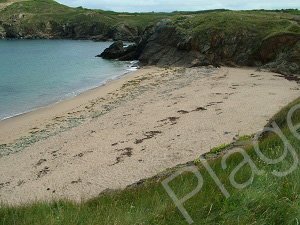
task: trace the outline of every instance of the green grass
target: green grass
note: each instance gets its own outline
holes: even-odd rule
[[[206,33],[220,31],[226,34],[250,32],[262,38],[272,34],[274,35],[281,32],[286,33],[295,33],[300,34],[300,28],[299,23],[295,22],[293,14],[289,13],[283,13],[263,11],[225,11],[221,12],[213,12],[204,14],[200,14],[191,16],[178,16],[175,18],[175,22],[180,29],[185,33],[195,36],[205,36]]]
[[[196,224],[237,224],[282,225],[297,224],[300,219],[300,171],[298,167],[294,172],[284,177],[279,178],[271,174],[273,170],[283,171],[290,167],[292,160],[289,154],[280,164],[268,165],[257,156],[252,146],[246,145],[245,150],[259,169],[265,171],[260,175],[255,175],[252,185],[240,190],[236,189],[231,185],[228,177],[232,171],[243,159],[239,153],[234,154],[227,159],[227,169],[221,168],[221,158],[213,159],[208,162],[230,194],[228,200],[224,197],[208,173],[199,161],[195,161],[204,180],[204,184],[200,192],[186,202],[184,206]],[[187,223],[173,203],[162,186],[161,181],[169,174],[178,169],[174,167],[164,174],[148,180],[141,185],[122,190],[103,194],[98,197],[81,204],[77,204],[70,201],[61,201],[50,203],[37,203],[16,207],[1,206],[0,211],[0,224],[36,225],[40,224],[55,225],[67,225],[113,224],[117,225],[148,224],[158,225],[163,224],[178,225]],[[300,140],[293,136],[286,124],[286,116],[289,109],[300,102],[299,98],[273,117],[272,121],[276,122],[299,156],[300,148]],[[283,151],[282,143],[276,135],[270,133],[260,138],[259,145],[264,154],[273,159],[279,157]],[[184,173],[169,184],[179,198],[184,196],[196,187],[197,180],[192,173]],[[241,183],[247,181],[251,176],[251,168],[247,163],[237,172],[235,179]],[[300,123],[300,109],[294,113],[292,119],[295,125]]]
[[[239,141],[247,141],[251,140],[252,136],[250,135],[243,135],[239,137],[238,140]]]
[[[50,23],[52,26],[52,33],[57,33],[62,32],[63,27],[67,25],[74,28],[75,32],[78,32],[77,37],[81,36],[85,37],[102,34],[106,34],[115,26],[119,24],[125,24],[131,27],[137,28],[140,32],[148,25],[155,23],[164,18],[168,18],[172,14],[162,13],[118,13],[109,11],[97,10],[91,10],[80,7],[76,8],[72,8],[58,3],[52,0],[27,0],[29,1],[17,2],[7,7],[1,11],[0,18],[0,24],[3,23],[11,24],[15,30],[21,31],[19,33],[36,35],[42,33],[48,33],[46,28]],[[25,16],[19,19],[19,15],[23,15]]]
[[[231,144],[222,144],[218,146],[211,149],[210,151],[211,153],[215,153],[216,154],[221,152],[231,146],[229,145]]]
[[[197,37],[202,41],[206,40],[205,38],[210,37],[209,33],[214,32],[224,32],[224,34],[232,34],[249,32],[261,39],[280,33],[293,33],[300,34],[300,26],[295,17],[299,14],[299,10],[265,11],[267,10],[241,11],[231,11],[222,9],[192,12],[153,13],[119,13],[110,11],[96,10],[91,10],[80,7],[72,8],[58,3],[53,0],[29,0],[12,4],[1,11],[0,18],[0,23],[8,24],[12,25],[13,29],[19,31],[14,33],[19,33],[27,35],[40,35],[49,32],[49,24],[52,25],[52,33],[59,35],[59,32],[67,25],[77,33],[70,37],[76,38],[85,37],[102,34],[106,34],[115,26],[119,24],[125,24],[131,27],[138,29],[140,34],[148,26],[166,18],[172,19],[180,31],[186,34]],[[19,15],[25,16],[19,19]],[[0,0],[1,3],[6,1]]]

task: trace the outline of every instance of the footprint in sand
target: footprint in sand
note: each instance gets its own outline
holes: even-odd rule
[[[183,110],[178,110],[177,112],[181,114],[185,114],[189,113],[189,111]]]
[[[42,164],[48,160],[45,159],[40,159],[35,165],[36,167],[41,165]]]
[[[133,148],[129,147],[127,147],[123,149],[117,149],[117,151],[122,152],[116,159],[116,162],[110,165],[113,166],[119,163],[124,161],[124,158],[129,157],[133,156],[132,155],[132,152]]]
[[[47,167],[45,167],[41,170],[38,172],[37,177],[38,178],[40,178],[48,174],[50,171],[49,167],[45,166]]]
[[[163,133],[160,131],[148,131],[144,133],[144,135],[145,137],[140,139],[136,139],[134,142],[135,144],[139,144],[143,142],[145,140],[150,139],[156,136],[157,135]]]

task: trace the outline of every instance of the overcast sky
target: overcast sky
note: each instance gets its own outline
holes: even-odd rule
[[[177,10],[182,11],[191,11],[222,8],[231,9],[271,9],[294,8],[300,8],[300,0],[229,0],[163,0],[58,0],[58,2],[74,7],[81,6],[88,8],[93,8],[100,9],[117,11],[122,12],[138,12],[163,11],[168,12]]]

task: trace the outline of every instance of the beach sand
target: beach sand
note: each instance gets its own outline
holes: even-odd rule
[[[29,202],[64,198],[79,201],[93,197],[107,189],[119,189],[145,178],[153,176],[166,169],[194,159],[218,145],[232,142],[235,137],[252,134],[259,131],[277,111],[300,95],[299,85],[294,81],[289,81],[275,73],[261,72],[247,68],[213,68],[209,67],[197,68],[167,68],[146,67],[103,86],[86,92],[74,98],[16,117],[0,122],[0,201],[12,205]]]

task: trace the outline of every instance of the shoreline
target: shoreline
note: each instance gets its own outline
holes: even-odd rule
[[[122,79],[122,77],[129,75],[131,73],[133,73],[139,69],[131,66],[135,64],[132,62],[131,61],[128,65],[128,68],[133,68],[132,70],[130,69],[126,69],[123,74],[114,76],[113,77],[103,81],[98,85],[89,87],[87,88],[77,90],[67,94],[61,97],[59,100],[51,102],[45,105],[40,106],[36,106],[36,107],[27,111],[22,112],[9,116],[0,119],[0,123],[7,120],[24,115],[30,113],[34,112],[34,111],[53,106],[60,103],[64,101],[71,100],[69,99],[75,98],[80,95],[91,90],[103,87],[103,86],[108,85],[111,81]]]
[[[233,138],[258,132],[268,122],[271,117],[300,94],[300,84],[294,81],[289,81],[275,73],[258,71],[252,68],[207,67],[191,68],[170,68],[144,67],[102,86],[85,92],[73,98],[21,116],[0,122],[0,152],[7,151],[0,159],[0,202],[16,205],[29,202],[68,199],[79,202],[96,196],[107,189],[121,189],[142,179],[153,176],[166,169],[193,160],[217,145],[232,142]]]
[[[67,107],[65,111],[78,107],[87,101],[92,100],[98,92],[102,92],[100,91],[107,86],[112,85],[125,81],[136,74],[140,69],[136,69],[132,71],[126,69],[122,75],[118,75],[112,78],[108,79],[98,86],[90,88],[79,93],[73,96],[67,97],[56,102],[51,103],[47,105],[38,107],[31,110],[14,115],[10,117],[0,120],[0,146],[4,140],[2,139],[3,135],[1,131],[6,130],[9,126],[13,126],[20,121],[30,120],[36,117],[42,116],[49,111],[54,111],[53,115],[49,115],[48,114],[49,118],[43,118],[48,120],[52,116],[54,117],[56,114],[63,113],[65,107]],[[14,141],[11,139],[9,139],[9,141]],[[134,65],[131,62],[130,65]],[[18,136],[21,137],[21,135]]]

